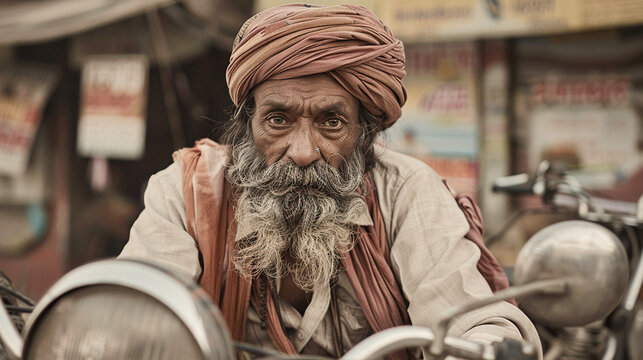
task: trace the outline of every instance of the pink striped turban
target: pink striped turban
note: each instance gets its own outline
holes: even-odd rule
[[[371,113],[384,116],[384,128],[391,126],[401,116],[401,107],[406,100],[406,92],[400,80],[405,76],[403,44],[393,36],[390,30],[369,10],[363,6],[345,5],[323,7],[315,5],[292,4],[268,9],[252,17],[244,24],[236,38],[226,75],[230,96],[237,106],[257,84],[269,79],[287,79],[322,73],[327,73],[356,98]]]

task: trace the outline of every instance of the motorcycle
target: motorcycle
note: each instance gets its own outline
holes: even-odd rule
[[[547,351],[545,360],[562,359],[601,359],[638,360],[643,359],[643,300],[640,293],[643,281],[643,253],[643,195],[639,199],[638,204],[598,198],[583,189],[576,179],[563,170],[555,168],[549,162],[545,161],[539,165],[534,177],[522,174],[499,178],[494,182],[493,191],[517,195],[538,195],[543,206],[535,208],[525,208],[516,213],[499,232],[488,238],[486,242],[488,246],[503,236],[520,219],[531,214],[565,214],[574,218],[583,226],[599,226],[609,231],[617,238],[626,251],[628,268],[627,275],[620,280],[627,281],[627,288],[617,307],[607,317],[596,322],[581,324],[561,324],[557,327],[544,321],[536,314],[532,313],[530,317],[536,324]],[[616,291],[609,286],[599,291]],[[519,264],[523,260],[519,257],[515,260]],[[528,312],[524,303],[521,307]],[[531,238],[526,246],[530,246]]]
[[[244,343],[232,341],[221,314],[201,288],[189,279],[147,263],[129,260],[104,260],[85,265],[71,271],[54,284],[36,305],[7,285],[0,284],[4,302],[0,309],[0,336],[6,356],[12,359],[172,359],[234,359],[236,353],[241,352],[268,359],[325,359],[317,356],[290,356]],[[630,308],[631,293],[638,292],[634,284],[638,281],[640,291],[640,264],[635,265],[635,273],[628,283],[628,254],[619,238],[610,230],[591,221],[576,221],[560,222],[543,229],[533,236],[518,256],[513,285],[490,296],[456,306],[442,314],[429,327],[411,326],[391,328],[372,335],[348,351],[341,359],[377,359],[404,348],[421,348],[425,359],[443,359],[448,356],[464,359],[505,360],[538,359],[540,355],[538,345],[509,339],[491,344],[485,344],[446,335],[450,323],[456,316],[493,303],[514,298],[533,321],[555,327],[584,326],[598,322]],[[20,310],[29,313],[22,331],[17,327]]]

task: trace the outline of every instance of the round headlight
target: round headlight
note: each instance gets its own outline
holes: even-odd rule
[[[538,231],[526,244],[517,257],[514,278],[517,285],[526,284],[540,280],[553,279],[567,279],[567,292],[563,295],[540,294],[524,298],[519,301],[520,307],[534,320],[542,324],[557,326],[581,326],[604,318],[617,306],[626,288],[628,280],[628,261],[626,253],[618,238],[609,230],[599,225],[585,221],[562,221]]]
[[[234,358],[230,336],[220,313],[203,291],[191,281],[149,264],[127,260],[105,260],[86,265],[72,271],[59,280],[45,295],[37,305],[27,322],[23,352],[23,359],[230,359]]]

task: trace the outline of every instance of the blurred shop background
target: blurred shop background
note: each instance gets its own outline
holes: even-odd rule
[[[171,164],[171,152],[205,136],[218,137],[216,125],[228,118],[232,106],[225,82],[225,72],[234,35],[245,19],[259,10],[288,1],[262,0],[84,0],[0,0],[0,269],[9,275],[17,289],[36,299],[64,273],[85,262],[117,255],[127,240],[130,227],[142,208],[142,194],[149,176]],[[612,199],[635,202],[643,192],[643,2],[636,0],[366,0],[349,2],[370,7],[406,46],[408,100],[401,119],[382,137],[391,148],[418,157],[435,168],[458,191],[473,194],[482,208],[488,234],[498,230],[516,209],[528,205],[531,199],[513,199],[489,191],[496,177],[522,172],[532,173],[543,158],[571,171],[585,186]],[[491,249],[504,265],[510,266],[518,249],[533,231],[552,219],[535,216],[525,219]],[[332,4],[339,1],[316,1],[311,3]]]

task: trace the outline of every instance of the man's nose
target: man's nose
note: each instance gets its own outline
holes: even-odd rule
[[[304,167],[320,159],[321,155],[320,151],[316,151],[316,145],[313,140],[313,135],[311,129],[306,126],[302,126],[299,130],[292,135],[292,140],[285,156],[294,162],[299,166]]]

